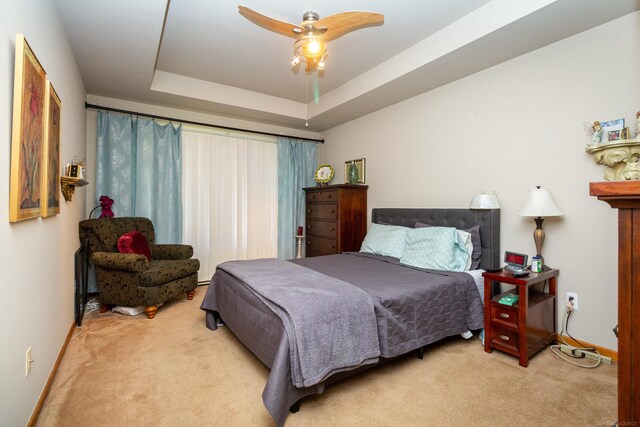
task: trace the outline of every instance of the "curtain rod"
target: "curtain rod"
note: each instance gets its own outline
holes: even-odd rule
[[[286,135],[260,131],[250,130],[206,123],[161,116],[154,115],[127,110],[105,107],[85,102],[85,109],[93,109],[102,110],[120,113],[124,114],[140,116],[173,122],[179,122],[185,124],[197,125],[202,126],[222,129],[236,131],[247,132],[264,135],[285,137],[294,139],[311,141],[315,142],[324,143],[324,139],[305,138],[296,136]]]

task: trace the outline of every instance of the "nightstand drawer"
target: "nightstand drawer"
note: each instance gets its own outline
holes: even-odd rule
[[[307,231],[307,235],[320,235],[326,237],[333,238],[337,237],[337,222],[324,221],[308,220],[306,227]]]
[[[335,254],[338,252],[337,245],[337,241],[333,239],[329,239],[313,236],[307,235],[307,240],[306,245],[307,251],[317,252],[321,252],[325,254]]]
[[[493,325],[492,324],[491,331],[491,345],[501,350],[506,351],[517,356],[519,353],[518,333],[515,331]]]
[[[337,210],[338,212],[337,204],[307,204],[306,214],[307,218],[318,219],[322,219],[333,220],[337,219]]]
[[[497,303],[491,303],[491,321],[495,322],[504,327],[512,328],[517,331],[518,310],[517,310],[505,305]]]

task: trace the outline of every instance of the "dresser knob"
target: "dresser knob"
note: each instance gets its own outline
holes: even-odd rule
[[[330,231],[335,231],[335,227],[334,227],[329,230]]]
[[[331,210],[330,213],[335,213],[335,210]]]
[[[330,249],[334,249],[336,247],[334,245],[330,245],[329,247]]]
[[[498,314],[500,315],[500,317],[508,319],[510,317],[509,314],[503,313]]]
[[[306,211],[308,212],[306,213],[310,213],[313,211],[310,209]]]
[[[311,245],[312,243],[312,241],[308,241],[307,244],[307,245]]]
[[[332,195],[328,195],[327,199],[328,198],[331,199],[332,197]]]
[[[311,225],[307,225],[307,228],[310,229],[313,227]]]
[[[509,337],[505,335],[499,335],[500,339],[502,339],[504,341],[509,341]]]

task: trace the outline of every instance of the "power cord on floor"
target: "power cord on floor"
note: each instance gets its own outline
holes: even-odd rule
[[[601,365],[602,359],[598,351],[593,347],[588,347],[570,335],[568,331],[568,321],[573,311],[573,304],[572,297],[570,297],[563,314],[562,331],[557,340],[562,344],[551,345],[550,350],[560,358],[572,364],[580,367],[593,369]],[[565,331],[570,338],[583,347],[578,347],[568,344],[563,338]],[[576,359],[584,359],[593,360],[594,364],[585,364],[577,362]]]
[[[100,306],[100,303],[97,298],[92,298],[92,299],[88,301],[85,305],[85,309],[84,313],[85,315],[94,311],[98,310]],[[80,326],[78,327],[79,331],[70,339],[72,340],[76,338],[83,333],[83,328]]]
[[[86,303],[85,308],[85,314],[87,314],[97,310],[100,308],[100,303],[97,298],[92,299]]]

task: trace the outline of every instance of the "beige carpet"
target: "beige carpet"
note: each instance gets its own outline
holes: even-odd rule
[[[213,332],[205,328],[204,315],[199,306],[207,287],[200,287],[193,302],[181,296],[161,307],[155,319],[149,321],[142,315],[131,317],[114,313],[91,313],[85,317],[82,333],[71,341],[38,421],[40,426],[253,426],[275,425],[260,399],[269,372],[225,327]],[[616,418],[617,396],[616,367],[605,365],[593,370],[579,368],[562,361],[547,350],[533,357],[527,369],[519,367],[516,359],[496,351],[487,355],[475,337],[468,341],[456,338],[427,348],[423,361],[409,355],[331,386],[323,394],[303,400],[299,412],[288,417],[286,426],[372,426],[437,425],[512,426],[605,425]]]

